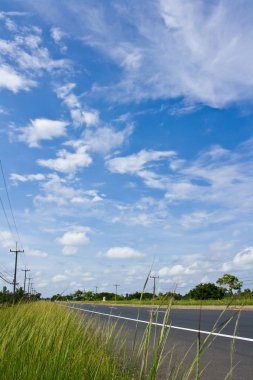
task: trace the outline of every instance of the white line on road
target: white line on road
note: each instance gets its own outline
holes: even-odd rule
[[[211,335],[220,337],[233,339],[251,342],[253,342],[253,338],[248,338],[244,337],[225,334],[220,333],[216,333],[211,331],[200,330],[182,327],[171,325],[166,325],[164,326],[173,329],[186,331],[208,335]],[[67,306],[67,307],[85,312],[99,315],[108,316],[112,318],[122,319],[125,320],[132,321],[140,323],[149,324],[150,322],[151,321],[148,321],[137,319],[121,316],[105,313],[94,311],[87,309],[79,308],[71,306]],[[151,322],[151,324],[154,325],[159,326],[163,326],[163,323]]]

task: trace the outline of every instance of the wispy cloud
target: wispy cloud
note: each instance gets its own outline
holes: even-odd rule
[[[109,84],[105,87],[96,86],[94,91],[102,91],[116,100],[171,98],[182,97],[214,107],[222,107],[230,103],[248,99],[253,100],[252,81],[253,75],[251,62],[253,54],[252,43],[253,32],[251,27],[252,11],[251,1],[244,0],[242,4],[224,0],[220,0],[210,4],[204,1],[180,0],[149,0],[142,4],[131,0],[124,4],[116,4],[112,1],[108,1],[106,6],[95,4],[91,1],[76,1],[70,5],[65,1],[61,3],[61,7],[54,4],[54,16],[38,3],[31,5],[48,19],[56,18],[63,28],[69,31],[89,45],[110,57],[122,71],[121,80],[117,83]],[[52,1],[47,0],[47,10],[53,6]],[[111,23],[112,17],[119,22]],[[74,18],[75,22],[68,22]],[[65,16],[70,13],[72,17]]]

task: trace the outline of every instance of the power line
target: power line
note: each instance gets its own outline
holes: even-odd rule
[[[12,236],[14,236],[12,228],[7,215],[3,202],[1,197],[0,195],[0,200],[1,206],[3,210],[5,216],[6,222],[7,220],[8,227]]]
[[[12,285],[13,283],[9,281],[5,278],[1,272],[0,273],[0,278],[5,282]]]
[[[18,238],[21,248],[23,249],[22,243],[20,237],[17,226],[13,211],[13,209],[11,203],[9,194],[5,177],[2,164],[2,162],[0,159],[0,166],[2,175],[5,188],[9,205],[9,206],[11,213],[13,221],[13,223],[15,227],[16,234]]]

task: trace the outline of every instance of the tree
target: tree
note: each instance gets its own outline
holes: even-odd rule
[[[231,296],[233,294],[233,290],[238,291],[240,291],[242,287],[243,283],[241,281],[240,282],[236,276],[229,274],[225,274],[217,280],[216,283],[220,285],[224,285],[228,287],[228,291]]]
[[[221,287],[216,286],[214,283],[200,283],[193,289],[189,291],[189,292],[186,296],[186,298],[199,299],[197,300],[217,299],[221,299],[224,297],[225,293],[225,289]]]

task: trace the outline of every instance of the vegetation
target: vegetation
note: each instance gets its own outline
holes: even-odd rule
[[[113,326],[95,326],[93,321],[86,322],[77,313],[58,305],[46,302],[38,302],[30,304],[20,304],[13,307],[0,307],[0,366],[1,380],[45,380],[70,379],[77,380],[84,379],[111,380],[118,379],[129,380],[133,378],[132,373],[126,366],[126,362],[113,355],[111,348],[114,341]]]
[[[241,289],[243,284],[241,281],[240,282],[236,276],[229,274],[224,274],[222,277],[217,280],[217,283],[220,285],[224,285],[228,287],[228,291],[231,296],[233,294],[233,290],[236,291],[241,291]]]
[[[161,329],[152,329],[152,322],[157,321],[157,312],[150,313],[150,320],[143,335],[137,339],[135,334],[127,339],[123,330],[109,320],[98,322],[96,318],[87,318],[82,314],[55,303],[42,301],[28,304],[19,304],[12,307],[0,307],[0,366],[1,380],[63,380],[67,379],[76,380],[154,380],[159,378],[176,380],[196,378],[202,378],[199,366],[201,356],[210,345],[213,339],[211,334],[207,336],[200,342],[199,333],[196,339],[197,348],[192,347],[186,351],[184,356],[179,359],[169,343],[167,352],[165,344],[169,338],[170,331],[167,327],[172,301],[168,302]],[[213,328],[212,332],[221,332],[230,320],[219,326],[219,319]],[[131,347],[126,359],[125,349],[129,342]],[[165,369],[160,365],[166,360]],[[193,376],[197,373],[198,377]]]
[[[33,294],[29,294],[25,293],[24,292],[22,287],[18,288],[17,287],[15,294],[15,301],[16,303],[20,302],[35,301],[40,299],[41,295],[40,293]],[[14,300],[14,298],[13,293],[8,290],[6,286],[4,286],[2,290],[1,292],[0,290],[0,304],[12,304]]]
[[[225,289],[217,286],[215,284],[211,283],[202,283],[197,285],[194,289],[190,290],[188,294],[187,293],[187,298],[198,300],[207,300],[211,299],[215,300],[219,299],[223,299],[225,295]]]
[[[175,304],[188,305],[209,304],[215,304],[226,305],[231,303],[234,304],[253,304],[253,291],[249,289],[241,290],[243,284],[236,276],[229,274],[225,274],[217,280],[216,284],[212,283],[201,283],[197,285],[186,294],[184,295],[174,292],[160,293],[154,296],[152,293],[144,292],[135,292],[131,294],[127,293],[125,296],[106,292],[97,293],[90,291],[87,292],[79,290],[71,294],[67,295],[56,294],[51,299],[52,301],[56,300],[63,301],[87,301],[93,302],[105,300],[120,303],[138,303],[141,298],[143,304],[148,304],[152,303],[157,304],[167,304],[169,299],[173,299]]]

